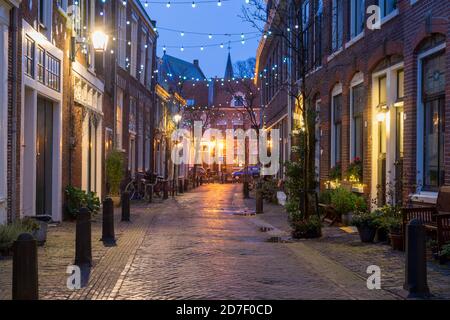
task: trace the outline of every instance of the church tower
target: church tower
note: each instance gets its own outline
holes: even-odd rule
[[[231,58],[231,54],[229,50],[228,57],[228,58],[226,66],[225,74],[224,79],[227,80],[231,80],[234,76],[234,72],[232,63]]]

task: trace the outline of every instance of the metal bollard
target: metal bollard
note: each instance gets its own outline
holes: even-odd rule
[[[122,193],[122,197],[121,201],[122,205],[122,216],[121,221],[125,222],[129,222],[130,220],[130,196],[129,192],[126,191]]]
[[[430,292],[427,283],[427,274],[426,251],[426,230],[424,225],[418,220],[414,219],[407,225],[406,236],[406,253],[405,280],[404,289],[410,292],[408,298],[421,298],[430,296]]]
[[[163,199],[166,200],[169,198],[168,187],[168,182],[166,179],[163,183]]]
[[[249,189],[249,183],[248,181],[244,181],[243,186],[243,191],[244,199],[248,199],[250,198]]]
[[[114,225],[114,207],[113,200],[110,198],[106,198],[103,202],[103,214],[102,233],[102,237],[101,241],[108,245],[115,245],[116,243]]]
[[[81,208],[77,216],[76,227],[76,242],[75,265],[80,266],[92,266],[92,257],[91,234],[91,212],[86,208]]]
[[[201,176],[200,179],[200,186],[204,185],[203,184],[203,176]]]
[[[189,181],[188,179],[184,179],[183,182],[184,182],[183,184],[184,188],[184,192],[188,192],[189,190]]]
[[[263,195],[261,186],[258,186],[257,190],[256,191],[256,214],[260,214],[264,213],[263,204]]]
[[[182,194],[184,193],[184,186],[183,179],[179,179],[179,193]]]
[[[150,203],[154,203],[153,202],[154,186],[152,185],[150,185],[150,188],[148,198],[149,196],[148,200],[149,198],[148,202]]]
[[[38,300],[39,295],[38,288],[38,267],[37,244],[37,240],[30,234],[24,233],[19,235],[18,239],[14,242],[13,249],[13,279],[12,296],[13,300]]]

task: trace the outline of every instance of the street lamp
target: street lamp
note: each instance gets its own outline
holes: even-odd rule
[[[106,35],[103,31],[97,30],[91,34],[90,39],[95,52],[105,52],[107,48],[108,42],[108,35]],[[79,49],[87,46],[88,42],[89,41],[84,38],[80,39],[74,36],[73,36],[71,40],[71,61],[74,62],[76,57],[76,55]]]
[[[179,114],[175,114],[173,117],[174,122],[177,124],[179,124],[180,120],[181,122],[182,116]]]
[[[99,31],[95,31],[92,35],[92,39],[93,47],[96,52],[105,52],[107,48],[108,42],[108,37],[103,31],[97,30]]]

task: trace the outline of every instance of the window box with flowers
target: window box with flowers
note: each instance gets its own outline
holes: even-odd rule
[[[346,172],[346,178],[351,184],[352,182],[352,190],[355,192],[359,193],[363,193],[362,177],[363,175],[363,163],[361,159],[362,158],[356,157],[349,165]]]
[[[330,189],[334,189],[340,186],[340,182],[342,179],[342,168],[340,163],[336,163],[336,165],[330,169],[329,175],[329,179],[331,179],[327,182],[329,190]]]

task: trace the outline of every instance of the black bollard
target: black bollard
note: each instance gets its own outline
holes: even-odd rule
[[[102,233],[102,237],[101,241],[108,245],[115,245],[116,243],[114,227],[114,207],[113,200],[110,198],[106,198],[103,202],[103,214]]]
[[[148,197],[148,201],[149,203],[153,203],[153,199],[154,187],[153,185],[150,185],[150,190],[147,192],[149,192]]]
[[[249,191],[249,183],[248,181],[244,181],[243,186],[243,191],[244,199],[248,199],[250,198]]]
[[[184,193],[184,186],[183,179],[179,179],[179,193],[182,194]]]
[[[38,300],[39,295],[38,290],[38,267],[37,244],[37,240],[30,234],[24,233],[19,235],[18,239],[14,242],[13,249],[13,281],[12,296],[13,300]]]
[[[263,194],[261,186],[259,186],[256,191],[256,214],[260,214],[264,213],[263,204]]]
[[[168,187],[168,182],[166,179],[163,183],[163,199],[166,200],[169,198]]]
[[[404,289],[410,292],[408,298],[422,298],[430,296],[430,292],[427,283],[426,245],[426,230],[424,225],[418,220],[414,219],[407,225],[406,236],[406,253],[405,280]]]
[[[200,179],[200,186],[204,185],[203,184],[203,176],[201,176]]]
[[[77,216],[76,227],[76,242],[75,265],[80,266],[92,266],[92,257],[91,234],[91,212],[86,208],[81,208]]]
[[[188,192],[189,190],[189,181],[188,179],[184,179],[183,182],[184,192]]]
[[[130,222],[130,196],[129,192],[125,191],[126,192],[123,192],[121,200],[122,206],[122,216],[121,221],[126,222]]]

